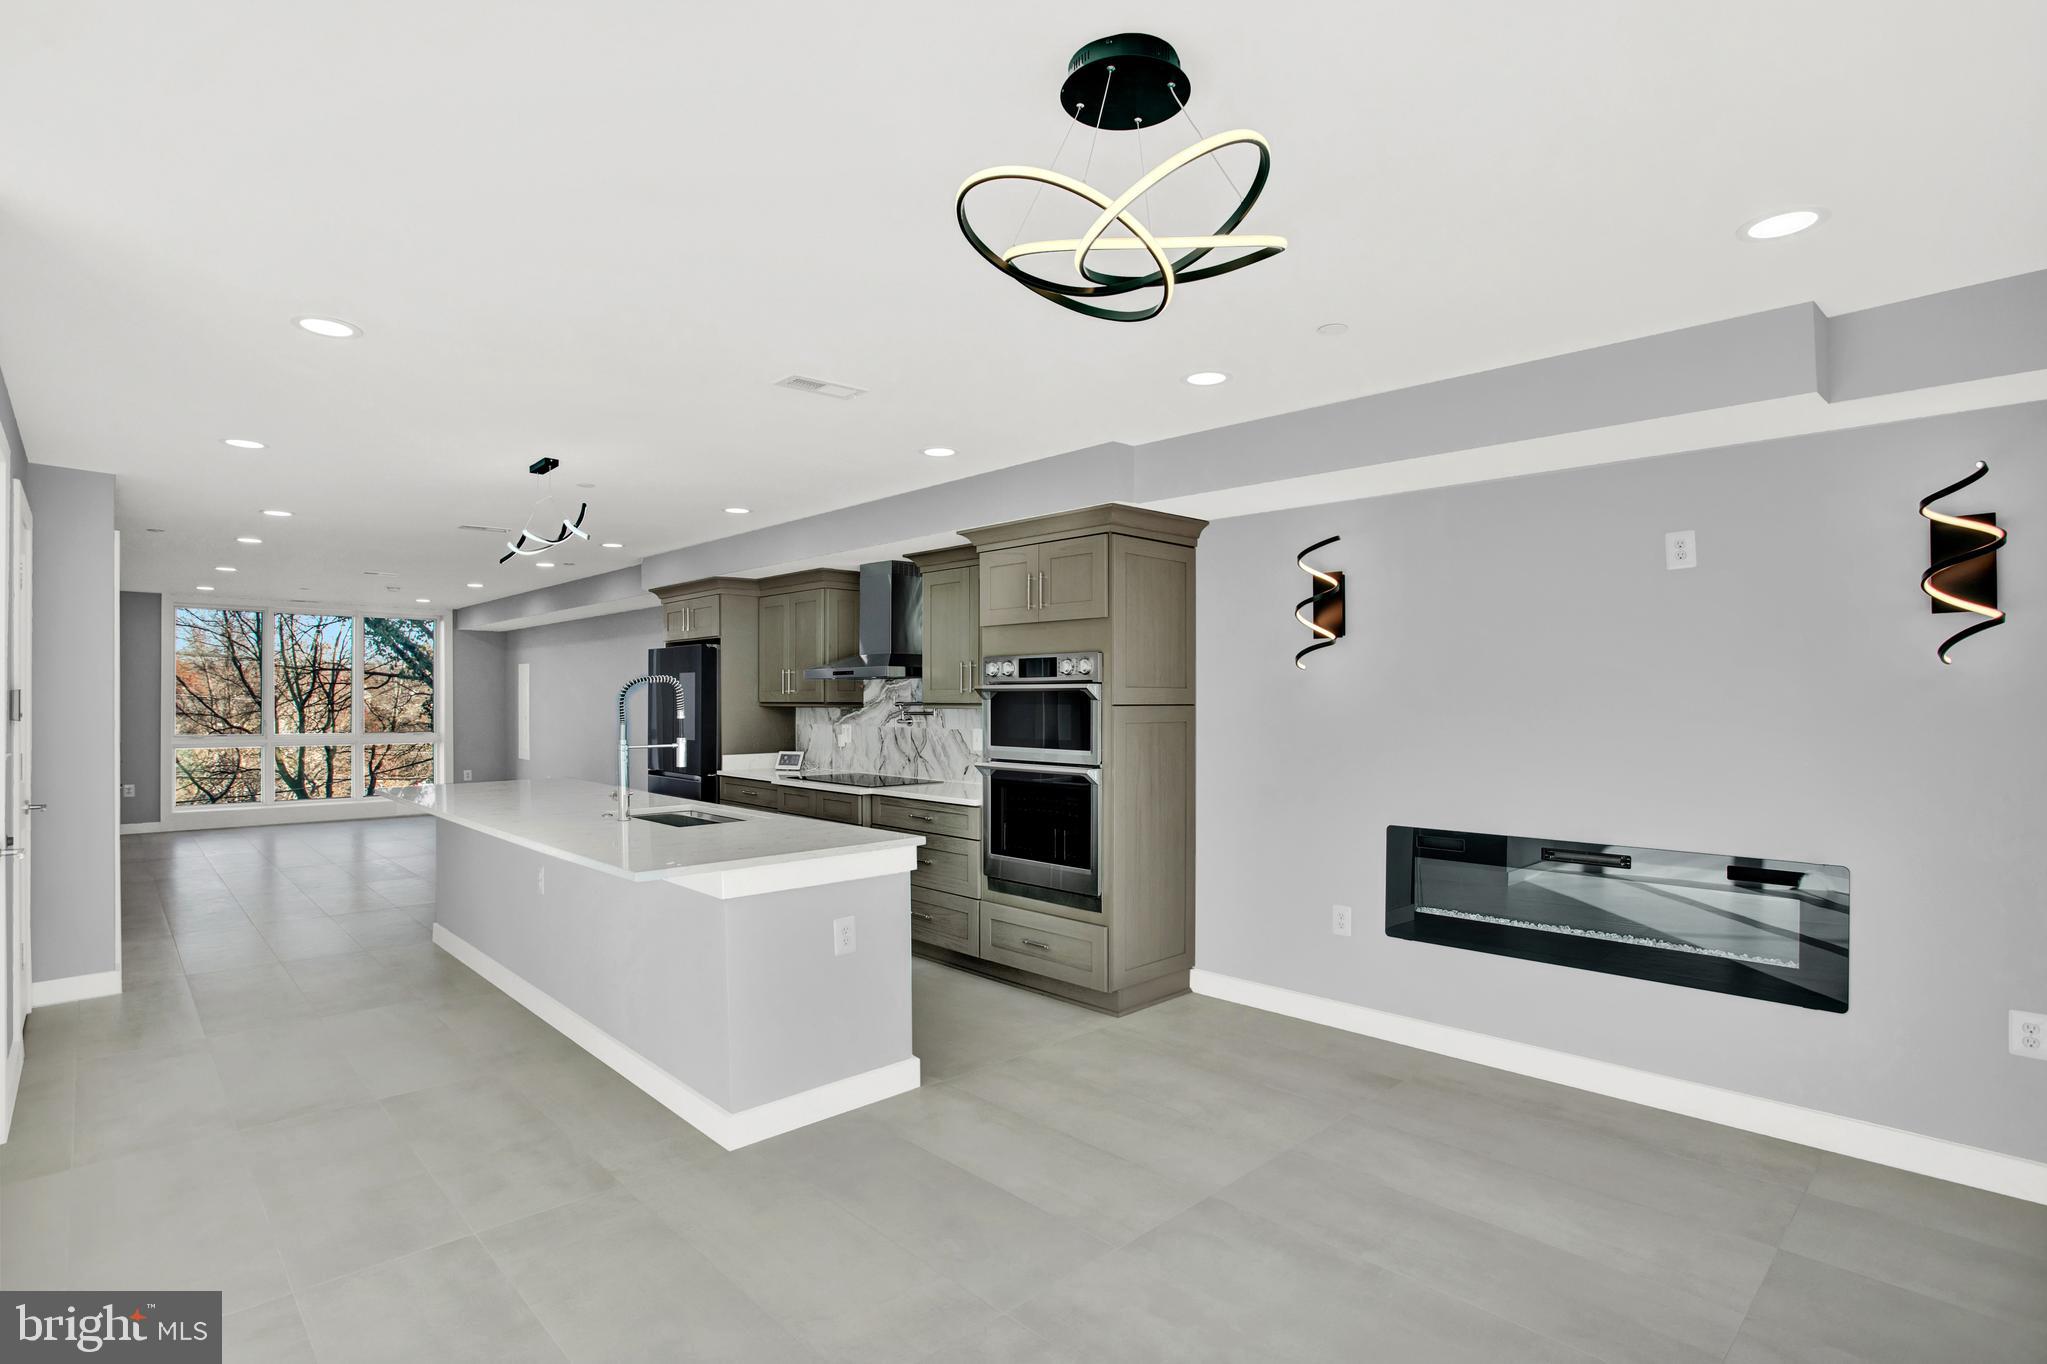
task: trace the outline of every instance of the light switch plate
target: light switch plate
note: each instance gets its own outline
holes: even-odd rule
[[[1689,530],[1666,532],[1665,540],[1666,568],[1672,570],[1696,568],[1698,562],[1698,542],[1696,532]]]
[[[136,794],[136,785],[131,783],[122,785],[121,792],[123,798],[134,798]]]

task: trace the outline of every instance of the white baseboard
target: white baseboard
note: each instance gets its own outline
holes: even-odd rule
[[[16,1046],[6,1055],[4,1079],[0,1079],[0,1145],[5,1145],[11,1130],[11,1122],[17,1103],[24,1056],[24,1046]]]
[[[1567,1086],[2038,1203],[2047,1204],[2047,1164],[1866,1121],[1413,1018],[1196,968],[1189,983],[1195,993]]]
[[[118,831],[121,835],[164,832],[171,830],[171,826],[163,821],[148,821],[124,822],[119,825]]]
[[[122,993],[121,971],[117,970],[32,982],[30,993],[30,1008],[38,1008]]]
[[[354,799],[311,802],[281,802],[240,806],[212,806],[177,810],[168,818],[155,821],[122,823],[118,828],[122,835],[395,818],[419,817],[419,809],[377,797]]]
[[[607,1066],[727,1150],[734,1150],[919,1087],[922,1067],[915,1056],[735,1113],[712,1101],[437,922],[431,931],[435,943]]]

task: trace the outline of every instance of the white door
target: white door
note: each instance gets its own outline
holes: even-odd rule
[[[7,611],[12,647],[13,673],[7,744],[13,798],[8,804],[5,820],[6,849],[15,855],[6,859],[9,898],[14,910],[14,978],[9,992],[12,1045],[18,1046],[29,1005],[31,962],[29,846],[31,842],[33,775],[30,720],[32,697],[32,515],[21,481],[13,484],[13,530],[7,588]]]

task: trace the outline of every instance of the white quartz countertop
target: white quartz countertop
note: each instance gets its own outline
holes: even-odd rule
[[[868,787],[833,782],[828,774],[798,778],[776,774],[771,767],[742,766],[722,767],[718,776],[805,789],[818,789],[855,795],[877,796],[976,807],[981,806],[981,783],[977,780],[937,781],[902,786]]]
[[[632,809],[701,809],[734,821],[680,828],[643,820],[616,820],[616,787],[575,780],[518,781],[435,785],[382,792],[387,799],[416,806],[430,815],[571,862],[634,881],[668,880],[722,898],[863,878],[913,867],[920,836],[633,791]]]

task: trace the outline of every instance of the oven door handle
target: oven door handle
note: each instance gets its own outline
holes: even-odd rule
[[[1010,762],[978,762],[972,765],[985,772],[996,773],[1009,772],[1047,774],[1082,778],[1099,786],[1101,776],[1098,768]]]
[[[996,680],[986,684],[1007,691],[1039,690],[1056,691],[1081,691],[1098,701],[1102,695],[1100,683],[1092,682],[1064,681],[1031,679],[1027,680]]]

